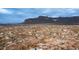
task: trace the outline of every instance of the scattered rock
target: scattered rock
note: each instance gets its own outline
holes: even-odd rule
[[[35,24],[33,25],[29,25],[23,26],[25,25],[21,26],[14,26],[10,27],[12,26],[4,27],[4,26],[2,27],[1,25],[0,30],[0,49],[3,50],[29,50],[27,49],[32,50],[72,50],[77,49],[78,51],[79,47],[79,26],[77,25],[72,25],[74,26],[70,25],[54,25],[40,24]]]

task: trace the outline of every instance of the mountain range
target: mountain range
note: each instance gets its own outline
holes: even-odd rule
[[[7,26],[8,25],[19,25],[32,24],[47,24],[60,25],[79,25],[79,16],[66,17],[54,17],[42,16],[37,16],[39,17],[25,19],[22,23],[17,23],[13,24],[9,23],[11,24],[7,23],[9,24],[0,24],[1,25]]]
[[[25,24],[39,24],[44,23],[42,24],[46,23],[57,24],[65,24],[72,25],[77,24],[75,25],[79,24],[79,16],[66,17],[53,17],[43,16],[39,16],[35,18],[24,19],[26,20],[22,23]]]

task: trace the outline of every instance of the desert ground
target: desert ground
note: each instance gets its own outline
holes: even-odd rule
[[[4,26],[0,26],[0,50],[78,50],[79,48],[79,25],[60,25],[44,24],[28,24],[24,25],[18,25]]]

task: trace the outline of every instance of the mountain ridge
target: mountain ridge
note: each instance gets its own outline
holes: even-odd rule
[[[28,24],[48,24],[61,25],[79,25],[79,16],[75,16],[67,17],[55,17],[43,16],[37,16],[39,17],[25,19],[23,22],[19,23],[11,23],[1,24],[0,22],[0,25],[5,25],[3,26],[7,25],[5,26],[10,25],[21,25],[25,24],[23,25]]]
[[[58,24],[79,24],[79,16],[66,17],[53,17],[43,16],[39,16],[35,18],[24,19],[26,20],[22,23],[27,24],[38,24],[45,23]]]

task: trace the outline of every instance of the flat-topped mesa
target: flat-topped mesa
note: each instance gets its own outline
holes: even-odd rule
[[[75,24],[79,24],[79,16],[66,17],[54,17],[56,18],[52,17],[44,16],[38,16],[40,17],[26,19],[25,20],[23,23],[26,24],[35,24],[46,23],[59,24],[72,24],[70,25]]]
[[[38,16],[40,17],[33,18],[25,19],[24,23],[27,23],[25,24],[30,23],[52,23],[53,22],[53,18],[52,17],[44,16]]]

